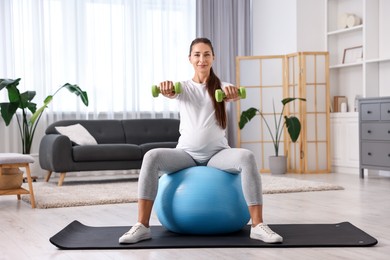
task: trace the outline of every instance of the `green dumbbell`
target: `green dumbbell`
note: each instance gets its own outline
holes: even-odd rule
[[[161,92],[160,93],[160,89],[157,85],[153,85],[152,88],[152,93],[153,97],[158,97],[158,96]],[[176,82],[175,84],[174,82],[174,93],[178,94],[181,93],[181,84],[180,82]]]
[[[226,96],[224,92],[220,89],[217,89],[215,92],[215,98],[217,102],[222,102],[223,100]],[[245,99],[246,97],[246,89],[244,87],[240,87],[238,90],[238,94],[241,99]]]

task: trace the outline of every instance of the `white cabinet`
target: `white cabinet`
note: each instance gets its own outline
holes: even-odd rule
[[[358,117],[357,113],[331,113],[330,117],[331,123],[331,141],[332,139],[331,152],[332,156],[331,157],[333,171],[336,172],[348,173],[357,175],[359,171],[359,146]]]
[[[355,113],[355,97],[371,97],[390,96],[390,1],[386,0],[326,0],[326,44],[330,61],[329,67],[330,93],[332,104],[335,96],[346,96],[348,113],[335,113],[331,115],[332,135],[332,163],[335,171],[348,167],[358,174],[358,150],[346,156],[344,145],[350,147],[358,143],[357,113]],[[355,24],[351,23],[347,27],[345,20],[353,14],[357,19]],[[353,131],[343,137],[346,128]],[[360,50],[352,48],[361,46]]]

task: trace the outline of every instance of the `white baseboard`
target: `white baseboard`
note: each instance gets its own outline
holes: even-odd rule
[[[390,177],[390,171],[384,171],[380,170],[379,173],[380,176],[383,176]]]
[[[359,168],[357,167],[341,166],[337,166],[333,165],[332,168],[332,172],[337,173],[343,173],[348,174],[359,175]]]

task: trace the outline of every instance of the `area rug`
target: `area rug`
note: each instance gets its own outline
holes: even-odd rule
[[[65,182],[63,186],[59,186],[55,183],[37,182],[33,182],[36,206],[38,208],[57,208],[106,204],[125,203],[137,202],[137,180],[127,180],[123,179],[119,181],[102,181],[90,183],[84,182]],[[287,193],[296,192],[322,191],[333,190],[342,190],[343,187],[327,183],[314,181],[302,180],[286,177],[278,177],[267,175],[262,175],[263,194]],[[22,200],[30,203],[30,195],[23,195]]]
[[[280,224],[270,225],[270,228],[279,234],[283,237],[283,242],[275,244],[267,244],[261,241],[255,240],[249,238],[250,228],[249,224],[241,230],[233,233],[218,235],[183,235],[167,231],[163,226],[151,226],[153,236],[151,240],[147,240],[134,244],[119,244],[117,239],[131,227],[123,226],[99,227],[87,226],[77,221],[74,221],[59,232],[49,239],[51,243],[61,249],[134,249],[167,248],[202,248],[265,247],[364,247],[376,245],[378,241],[376,239],[355,226],[348,222],[335,223],[329,224]]]

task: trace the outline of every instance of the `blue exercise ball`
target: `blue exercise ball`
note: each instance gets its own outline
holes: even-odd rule
[[[203,166],[195,166],[170,174],[165,174],[160,177],[158,193],[154,205],[154,209],[161,224],[170,231],[183,234],[200,234],[205,235],[230,233],[241,230],[248,222],[250,218],[249,212],[242,191],[240,174],[233,174],[214,168]]]

